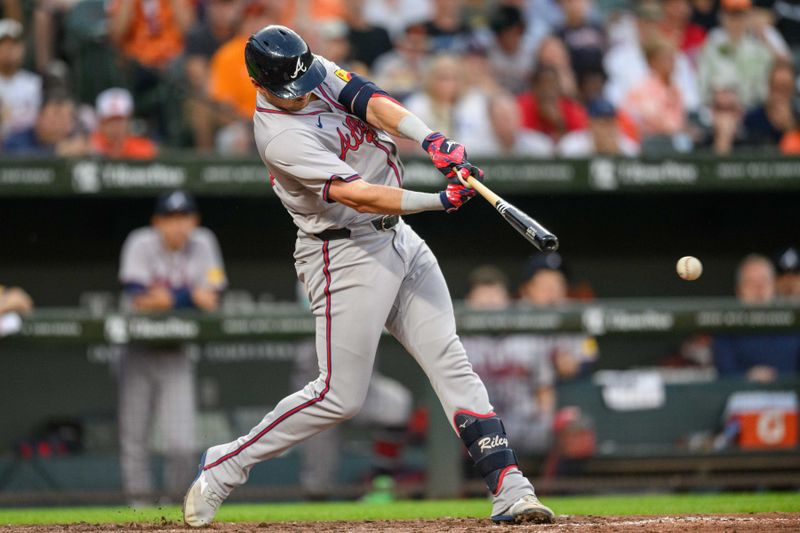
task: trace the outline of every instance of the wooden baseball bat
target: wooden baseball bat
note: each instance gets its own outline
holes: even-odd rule
[[[560,245],[556,236],[535,220],[513,205],[507,202],[481,182],[472,176],[467,176],[466,182],[490,203],[505,220],[527,240],[539,250],[545,252],[556,251]]]

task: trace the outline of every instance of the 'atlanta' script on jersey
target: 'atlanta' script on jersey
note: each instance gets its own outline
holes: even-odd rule
[[[347,134],[337,127],[337,131],[339,135],[341,148],[339,158],[344,161],[346,156],[349,151],[358,151],[360,147],[365,141],[378,146],[377,135],[374,129],[358,118],[351,116],[347,116],[344,120],[343,124],[347,130]]]

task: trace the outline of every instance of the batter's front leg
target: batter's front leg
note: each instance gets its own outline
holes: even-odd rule
[[[295,255],[309,258],[299,274],[310,294],[311,309],[316,317],[316,341],[320,376],[301,390],[285,398],[248,434],[226,444],[210,448],[203,457],[199,476],[190,488],[184,502],[184,519],[189,525],[200,526],[209,524],[222,502],[234,488],[245,483],[254,465],[278,455],[294,445],[332,426],[356,415],[360,410],[367,393],[375,355],[385,322],[402,279],[399,267],[392,269],[393,262],[379,262],[394,253],[389,242],[375,251],[368,251],[344,241],[334,247],[326,242],[309,244]],[[382,288],[382,293],[376,292],[376,287]]]
[[[387,327],[417,361],[426,373],[454,429],[464,443],[493,495],[492,519],[496,521],[552,521],[552,512],[535,499],[533,486],[518,468],[515,454],[510,447],[501,421],[493,411],[484,385],[472,368],[462,344],[457,337],[452,303],[444,278],[432,253],[420,240],[409,266],[409,274],[401,287]]]

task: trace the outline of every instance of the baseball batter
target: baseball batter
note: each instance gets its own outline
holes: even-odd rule
[[[184,520],[193,527],[209,524],[230,492],[245,482],[253,465],[276,456],[297,443],[358,414],[366,396],[378,343],[384,327],[399,340],[425,371],[448,417],[493,494],[492,519],[497,522],[551,522],[555,514],[535,498],[533,487],[519,469],[501,421],[493,411],[485,387],[473,371],[456,333],[451,297],[435,257],[424,242],[399,216],[424,211],[455,211],[476,194],[461,181],[462,176],[482,177],[482,171],[469,163],[463,146],[431,129],[371,82],[313,54],[301,37],[284,26],[268,26],[249,38],[244,59],[258,94],[254,122],[255,138],[275,191],[298,228],[294,258],[298,278],[304,285],[316,319],[319,377],[283,400],[247,435],[207,450],[201,459],[200,472],[184,498]],[[445,190],[438,194],[403,190],[403,168],[390,134],[418,140],[431,157],[435,166],[449,179]]]

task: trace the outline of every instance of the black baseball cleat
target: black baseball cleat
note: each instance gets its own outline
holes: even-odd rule
[[[539,501],[535,495],[526,495],[510,506],[505,512],[491,517],[492,521],[497,524],[516,524],[531,523],[547,524],[555,522],[555,515],[553,511]]]

